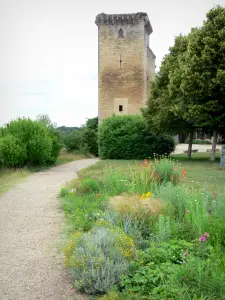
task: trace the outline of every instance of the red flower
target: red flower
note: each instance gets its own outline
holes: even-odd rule
[[[183,169],[182,174],[183,178],[186,178],[186,173],[187,173],[186,169]]]

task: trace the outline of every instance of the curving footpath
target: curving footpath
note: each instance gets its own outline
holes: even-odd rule
[[[57,195],[61,185],[77,176],[77,171],[90,165],[95,163],[98,159],[87,159],[69,163],[55,167],[43,172],[36,173],[26,178],[24,182],[15,186],[9,191],[0,197],[0,300],[31,300],[35,299],[44,300],[68,300],[75,299],[75,295],[71,283],[71,279],[63,265],[63,258],[60,250],[57,244],[59,239],[63,215]]]

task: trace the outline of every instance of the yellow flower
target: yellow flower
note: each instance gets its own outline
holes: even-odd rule
[[[142,194],[141,199],[144,199],[149,197],[153,194],[150,192],[149,192],[145,194]]]

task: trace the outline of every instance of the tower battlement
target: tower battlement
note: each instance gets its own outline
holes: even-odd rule
[[[149,35],[153,32],[147,13],[139,12],[130,14],[109,14],[101,13],[96,16],[95,23],[98,27],[98,114],[100,124],[103,119],[113,115],[130,114],[140,114],[142,109],[146,104],[150,90],[151,82],[155,73],[155,56],[149,47]]]
[[[139,12],[138,13],[120,14],[108,14],[102,13],[97,15],[96,17],[95,24],[98,25],[104,25],[102,24],[109,25],[123,25],[127,24],[132,25],[138,24],[142,19],[144,21],[145,27],[149,35],[153,32],[151,24],[148,17],[147,13]]]

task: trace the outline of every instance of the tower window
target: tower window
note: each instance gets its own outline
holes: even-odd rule
[[[120,28],[118,32],[118,37],[120,38],[124,38],[124,32],[122,28]]]
[[[119,111],[122,112],[123,110],[123,105],[119,105]]]

